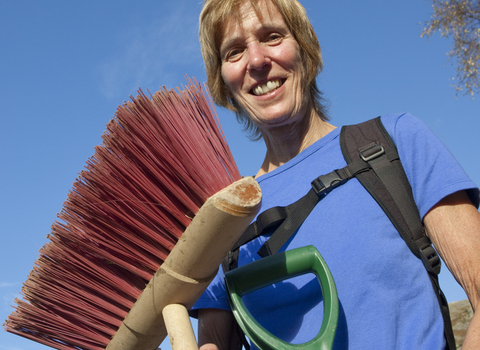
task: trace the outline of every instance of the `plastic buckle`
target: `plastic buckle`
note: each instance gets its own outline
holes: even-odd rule
[[[322,175],[317,178],[311,183],[312,187],[318,196],[319,195],[323,194],[325,195],[335,188],[347,181],[347,179],[342,179],[338,174],[336,170],[328,174]]]
[[[384,154],[385,152],[384,147],[380,144],[375,143],[367,145],[363,148],[359,149],[360,156],[365,162],[369,162],[369,161],[378,157]]]
[[[433,245],[429,245],[425,247],[420,249],[420,254],[422,261],[426,267],[429,272],[437,275],[440,273],[441,267],[441,261],[437,253],[433,247],[431,246]]]

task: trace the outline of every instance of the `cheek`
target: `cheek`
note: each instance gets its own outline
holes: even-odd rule
[[[291,66],[291,70],[295,72],[298,75],[303,78],[303,75],[304,69],[302,60],[299,54],[297,55],[292,55],[290,62]]]
[[[299,46],[295,41],[286,45],[279,50],[277,52],[276,60],[286,69],[290,71],[297,72],[303,72],[303,66]]]
[[[240,87],[242,82],[241,73],[238,68],[235,65],[228,63],[222,65],[221,69],[221,73],[224,84],[227,86],[230,92],[234,93],[239,90]]]

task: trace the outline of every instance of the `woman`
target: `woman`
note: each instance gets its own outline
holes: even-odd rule
[[[262,211],[277,205],[288,205],[306,193],[313,179],[346,165],[339,147],[339,130],[327,122],[315,80],[322,67],[320,47],[303,8],[296,0],[206,0],[200,19],[200,37],[210,90],[216,103],[233,110],[253,136],[264,138],[267,150],[265,159],[256,176],[264,196]],[[377,343],[381,349],[445,349],[442,318],[427,275],[421,262],[415,258],[376,203],[357,181],[352,180],[336,189],[318,204],[283,250],[313,244],[321,252],[331,270],[337,285],[340,304],[340,317],[334,349],[366,349]],[[439,142],[418,119],[406,114],[381,117],[382,121],[394,140],[413,189],[417,204],[432,241],[449,268],[465,290],[474,308],[478,305],[480,293],[480,215],[474,206],[478,204],[478,190]],[[302,343],[312,338],[320,327],[321,300],[319,287],[311,276],[303,276],[293,281],[286,281],[247,296],[245,302],[255,318],[271,332],[289,342]],[[199,344],[213,343],[221,349],[233,349],[241,347],[234,320],[229,310],[221,271],[195,306],[199,311]],[[266,238],[260,237],[240,249],[239,266],[258,259],[256,253]],[[474,316],[463,349],[474,348],[480,343],[480,317]],[[210,348],[215,345],[204,345],[202,349]]]

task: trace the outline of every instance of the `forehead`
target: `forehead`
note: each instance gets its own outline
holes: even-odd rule
[[[273,27],[285,25],[285,23],[282,15],[275,5],[273,4],[271,0],[266,0],[250,1],[246,0],[239,3],[236,7],[226,19],[221,28],[221,37],[220,44],[223,44],[226,39],[248,33],[249,31],[258,29],[264,27]]]

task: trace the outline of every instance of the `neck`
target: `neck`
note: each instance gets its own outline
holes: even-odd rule
[[[313,110],[303,118],[300,122],[277,128],[261,133],[266,144],[267,152],[263,164],[256,177],[272,171],[293,158],[305,149],[323,137],[336,128],[327,122],[322,120],[318,114]]]

